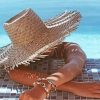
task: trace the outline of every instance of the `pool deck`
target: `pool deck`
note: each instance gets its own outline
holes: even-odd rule
[[[18,100],[19,94],[24,91],[30,89],[31,87],[26,86],[15,82],[11,80],[10,80],[8,75],[2,67],[0,69],[0,100]],[[100,81],[100,59],[87,59],[87,60],[84,70],[83,68],[83,72],[82,75],[81,75],[74,79],[76,81],[81,81],[79,82],[86,81]],[[56,71],[60,66],[64,64],[63,60],[55,59],[57,60],[52,59],[48,61],[48,60],[43,61],[38,63],[39,64],[31,63],[30,67],[34,68],[32,69],[34,70],[41,71],[47,73],[52,73]],[[49,98],[45,100],[100,100],[100,99],[90,98],[82,97],[75,95],[71,93],[60,91],[56,91],[58,92],[53,92],[51,93]]]

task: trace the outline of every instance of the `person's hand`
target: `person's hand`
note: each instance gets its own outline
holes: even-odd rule
[[[74,82],[71,86],[70,92],[71,92],[77,95],[85,97],[96,98],[100,98],[100,83],[94,82],[80,82],[82,83],[77,82],[75,84]]]
[[[39,86],[41,85],[37,85],[31,89],[26,91],[19,96],[19,100],[44,100],[46,97],[46,92],[43,87]]]

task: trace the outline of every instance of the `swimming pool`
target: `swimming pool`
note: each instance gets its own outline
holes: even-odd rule
[[[5,0],[1,0],[0,3],[1,7],[0,5],[0,47],[4,46],[10,43],[11,42],[7,34],[3,28],[3,23],[13,16],[15,15],[24,9],[28,8],[32,8],[41,18],[41,19],[46,20],[52,17],[61,13],[66,10],[70,11],[74,10],[81,11],[79,12],[83,15],[82,16],[81,22],[77,30],[73,32],[70,36],[65,38],[65,41],[69,41],[78,43],[83,49],[86,53],[88,58],[100,58],[100,45],[99,47],[100,39],[100,18],[99,20],[100,15],[99,10],[100,12],[100,1],[98,0],[63,0],[28,0],[8,0],[10,1]]]

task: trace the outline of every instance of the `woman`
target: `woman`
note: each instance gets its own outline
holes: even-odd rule
[[[22,100],[43,100],[50,93],[51,89],[58,90],[68,91],[76,94],[82,96],[100,98],[100,96],[97,90],[99,89],[100,85],[97,83],[82,83],[70,81],[74,78],[81,73],[86,60],[86,56],[82,49],[80,48],[78,44],[74,43],[62,42],[63,37],[69,34],[69,32],[74,31],[79,22],[80,18],[80,14],[77,12],[72,12],[66,13],[66,12],[59,16],[44,23],[41,20],[31,9],[27,9],[18,14],[9,20],[4,24],[4,26],[12,42],[0,56],[0,65],[4,66],[9,75],[11,79],[22,84],[30,86],[35,86],[30,90],[26,91],[20,95],[19,99]],[[50,75],[44,74],[46,73],[41,73],[34,71],[30,68],[28,67],[24,67],[26,66],[22,64],[28,64],[32,61],[36,60],[36,59],[44,57],[49,58],[63,58],[66,62],[64,66],[63,66],[54,73]],[[87,90],[84,89],[88,88],[87,89]]]
[[[25,67],[24,65],[20,65],[18,68],[14,68],[16,69],[10,71],[9,74],[10,78],[15,81],[28,86],[33,86],[34,81],[36,81],[37,77],[47,77],[45,78],[53,80],[53,83],[57,86],[57,90],[65,91],[74,93],[75,94],[80,96],[87,97],[100,98],[100,94],[98,92],[99,87],[100,89],[100,85],[99,83],[91,82],[80,82],[70,81],[73,79],[82,72],[82,70],[84,66],[86,60],[86,56],[85,54],[78,44],[74,43],[62,42],[62,44],[56,46],[57,48],[53,50],[47,50],[52,52],[49,52],[43,53],[50,55],[47,57],[54,58],[64,58],[66,64],[60,68],[57,72],[50,75],[46,75],[45,73],[34,72],[31,68]],[[30,90],[26,91],[20,95],[20,100],[43,100],[46,96],[46,92],[41,86],[37,85]],[[51,87],[49,87],[49,83],[46,83],[48,87],[49,92],[50,91]],[[30,80],[31,75],[34,76]]]

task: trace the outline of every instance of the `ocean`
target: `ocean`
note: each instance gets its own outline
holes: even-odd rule
[[[85,52],[87,56],[87,58],[100,58],[100,45],[99,47],[100,39],[100,1],[98,0],[0,0],[0,47],[2,47],[10,43],[11,43],[10,39],[6,31],[4,30],[3,25],[7,20],[23,10],[27,8],[31,8],[40,16],[43,21],[47,20],[65,11],[71,11],[76,10],[80,12],[82,16],[80,24],[77,29],[76,31],[72,32],[70,36],[65,38],[64,42],[65,41],[74,42],[78,43]]]

